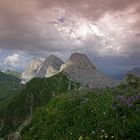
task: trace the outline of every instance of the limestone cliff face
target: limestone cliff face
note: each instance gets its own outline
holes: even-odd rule
[[[63,61],[56,57],[57,56],[52,55],[48,57],[47,57],[40,68],[39,69],[37,73],[37,76],[40,77],[49,77],[53,75],[58,73],[60,68],[63,63]]]
[[[60,59],[53,55],[52,55],[48,57],[43,61],[39,58],[33,58],[29,63],[27,67],[23,73],[22,76],[22,83],[26,83],[27,82],[33,78],[36,77],[50,77],[58,73],[60,68],[63,63],[64,62],[60,60]]]
[[[113,87],[120,83],[118,82],[113,80],[107,76],[97,69],[96,68],[89,59],[86,55],[77,53],[73,53],[70,58],[66,63],[61,66],[60,71],[61,72],[63,72],[67,74],[71,80],[76,81],[80,83],[84,86],[91,88],[98,88]]]
[[[21,77],[22,81],[22,83],[25,83],[35,77],[40,66],[42,65],[43,61],[39,58],[35,57],[37,58],[33,58],[29,63],[27,67],[24,72],[23,72]]]
[[[70,80],[75,81],[81,83],[82,86],[90,88],[98,88],[113,87],[119,84],[119,82],[113,80],[97,69],[87,56],[83,54],[77,53],[73,53],[70,57],[70,58],[66,63],[62,63],[64,62],[55,56],[53,55],[52,55],[48,57],[43,61],[37,58],[32,59],[24,73],[22,75],[23,82],[27,83],[26,82],[35,77],[50,77],[60,72],[64,72],[69,78]]]

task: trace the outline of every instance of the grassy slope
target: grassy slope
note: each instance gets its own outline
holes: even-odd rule
[[[0,108],[7,102],[12,98],[16,96],[14,95],[17,95],[19,91],[17,89],[21,86],[20,81],[19,79],[13,76],[0,72]]]
[[[79,87],[79,85],[80,84],[69,81],[66,76],[60,73],[60,74],[54,76],[50,78],[36,78],[32,80],[28,83],[27,84],[25,88],[20,95],[16,97],[13,101],[0,112],[0,116],[1,120],[4,120],[5,127],[1,130],[0,136],[2,136],[6,135],[10,132],[14,131],[23,121],[32,115],[32,112],[34,112],[36,108],[46,104],[52,97],[58,94],[60,94]]]
[[[118,88],[102,90],[89,91],[74,91],[67,94],[60,95],[54,98],[46,105],[40,108],[34,113],[33,118],[29,126],[25,128],[22,132],[22,139],[25,140],[44,140],[42,139],[49,140],[84,140],[97,139],[95,140],[105,139],[112,140],[110,139],[121,140],[140,140],[140,80],[131,76],[128,79],[128,84],[122,85]]]
[[[6,70],[8,71],[5,71],[5,73],[13,76],[19,79],[21,78],[21,73],[19,72],[14,71],[10,70]]]

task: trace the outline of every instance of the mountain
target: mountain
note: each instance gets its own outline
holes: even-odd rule
[[[22,73],[11,70],[6,70],[5,73],[13,76],[19,79],[21,79],[21,74]]]
[[[22,83],[26,83],[27,82],[33,78],[36,77],[37,72],[42,63],[42,60],[39,58],[36,57],[32,59],[29,63],[27,67],[23,73],[21,77],[22,79]]]
[[[63,61],[56,57],[57,56],[52,55],[48,57],[44,60],[46,61],[43,61],[39,58],[33,58],[29,63],[25,71],[22,75],[22,82],[25,83],[32,79],[32,78],[37,77],[50,77],[58,73],[61,65],[63,64]]]
[[[8,102],[8,100],[12,98],[19,93],[19,90],[18,89],[22,86],[20,82],[21,82],[21,80],[15,77],[5,73],[1,72],[0,73],[0,109],[2,105],[2,104],[6,102]]]
[[[60,72],[64,72],[72,81],[75,81],[80,83],[84,86],[91,88],[98,88],[113,87],[119,84],[119,82],[111,79],[104,74],[95,67],[86,55],[78,53],[75,53],[71,55],[69,60],[64,64],[61,66],[60,71]]]
[[[73,53],[70,57],[70,59],[65,63],[54,55],[52,55],[46,58],[45,61],[41,61],[40,59],[36,58],[32,60],[31,61],[24,73],[22,74],[22,78],[25,83],[35,77],[50,77],[60,72],[62,72],[66,74],[70,79],[70,80],[78,82],[85,86],[89,88],[98,88],[113,87],[119,84],[119,82],[114,80],[113,80],[97,69],[95,66],[86,55],[78,53]]]
[[[140,68],[138,67],[137,67],[133,69],[132,70],[127,72],[127,74],[131,74],[140,78]]]
[[[52,55],[48,57],[47,57],[40,68],[39,68],[37,73],[37,77],[49,77],[54,75],[58,73],[60,68],[63,63],[63,61],[56,57],[57,56]]]

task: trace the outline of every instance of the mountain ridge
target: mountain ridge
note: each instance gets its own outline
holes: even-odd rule
[[[112,79],[107,76],[96,68],[94,65],[86,55],[78,53],[75,53],[71,55],[70,58],[66,63],[62,64],[61,69],[60,67],[60,72],[63,72],[67,74],[71,80],[81,83],[82,85],[87,87],[90,88],[98,88],[113,87],[118,85],[119,83],[119,82]]]
[[[68,77],[72,80],[80,83],[84,86],[88,87],[89,88],[98,88],[113,87],[118,85],[119,83],[119,82],[112,79],[106,75],[96,68],[96,67],[91,61],[85,54],[77,53],[72,53],[69,59],[65,62],[64,62],[60,59],[57,57],[53,55],[50,56],[45,59],[36,70],[35,74],[28,77],[33,77],[26,81],[28,81],[34,77],[50,77],[60,72],[63,72],[68,75]],[[28,67],[27,70],[28,72]],[[32,64],[31,65],[32,67]],[[24,76],[24,73],[23,74]]]
[[[131,74],[140,78],[140,67],[136,67],[132,69],[133,70],[128,71],[126,75],[129,74]]]
[[[37,75],[36,73],[36,77],[49,77],[54,75],[59,71],[60,67],[63,63],[63,61],[57,57],[53,55],[50,55],[50,56],[46,58],[42,65],[38,70]]]

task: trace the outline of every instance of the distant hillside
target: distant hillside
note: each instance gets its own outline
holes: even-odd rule
[[[133,69],[126,74],[131,74],[140,78],[140,68],[137,67]]]
[[[19,79],[21,79],[21,73],[19,72],[14,71],[10,70],[6,70],[5,73],[13,76]]]
[[[20,79],[17,78],[8,74],[6,74],[2,72],[0,72],[0,109],[2,105],[2,103],[3,103],[7,101],[11,98],[15,96],[18,92],[19,87],[21,86]]]

